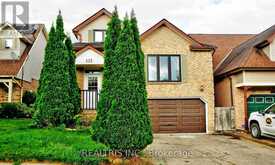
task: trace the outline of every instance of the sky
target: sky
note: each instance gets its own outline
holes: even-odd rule
[[[44,23],[48,30],[57,16],[59,8],[62,12],[66,32],[71,33],[71,29],[102,8],[112,11],[115,5],[117,5],[121,19],[122,19],[127,11],[129,14],[132,8],[135,10],[138,21],[140,32],[143,32],[162,19],[165,18],[187,33],[240,33],[245,34],[258,33],[275,24],[275,0],[29,0],[30,20],[31,23]]]

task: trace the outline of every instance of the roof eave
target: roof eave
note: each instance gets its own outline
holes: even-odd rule
[[[97,19],[99,17],[103,15],[105,15],[109,17],[113,16],[112,15],[112,13],[107,10],[108,9],[103,8],[102,9],[98,11],[94,14],[79,24],[72,29],[74,30],[72,30],[75,35],[77,35],[74,33],[78,33],[80,29],[82,29],[85,25],[90,23]]]
[[[234,74],[236,74],[242,71],[275,71],[275,67],[240,67],[242,68],[237,68],[229,71],[218,73],[214,73],[214,77],[217,78],[222,78],[230,76]]]

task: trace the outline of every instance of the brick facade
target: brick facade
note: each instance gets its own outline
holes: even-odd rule
[[[77,68],[77,82],[80,89],[81,90],[83,90],[84,86],[83,88],[84,82],[84,69],[82,68]]]
[[[161,97],[173,98],[190,97],[198,97],[207,103],[207,117],[208,122],[207,124],[209,133],[214,132],[214,90],[212,58],[212,52],[208,52],[190,51],[190,42],[172,31],[164,26],[162,26],[154,31],[151,35],[149,35],[146,39],[142,40],[142,48],[146,57],[147,54],[181,54],[182,76],[182,82],[168,83],[147,83],[148,98]],[[145,56],[145,72],[147,72],[147,59]]]

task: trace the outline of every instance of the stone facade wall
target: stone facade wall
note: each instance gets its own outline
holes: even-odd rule
[[[83,88],[84,82],[84,69],[82,68],[77,68],[77,82],[80,89],[81,90],[83,90],[84,86]]]
[[[4,102],[8,101],[8,97],[7,90],[8,90],[6,86],[2,83],[0,83],[0,103],[3,102]]]
[[[208,119],[207,127],[208,133],[214,132],[214,88],[212,58],[212,52],[208,52],[190,51],[189,47],[190,45],[189,38],[184,38],[166,27],[162,26],[156,30],[141,42],[145,56],[145,71],[147,74],[147,60],[146,55],[151,54],[177,54],[181,55],[181,62],[182,82],[176,82],[162,83],[164,82],[154,83],[148,82],[147,84],[148,98],[157,98],[161,97],[170,98],[195,97],[198,97],[207,103],[207,112]]]
[[[235,123],[236,129],[244,129],[245,127],[245,120],[244,103],[244,92],[242,88],[239,88],[235,87],[238,82],[238,78],[237,77],[233,75],[232,78],[232,93],[234,97],[233,98],[233,103],[235,111],[235,117],[236,125]]]

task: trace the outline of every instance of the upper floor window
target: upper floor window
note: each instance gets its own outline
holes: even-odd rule
[[[148,81],[157,82],[176,82],[181,81],[181,73],[180,60],[180,56],[178,55],[148,55]]]
[[[13,47],[13,39],[6,39],[5,38],[4,43],[5,48],[9,49]]]
[[[94,30],[94,42],[104,42],[104,41],[106,30]]]

